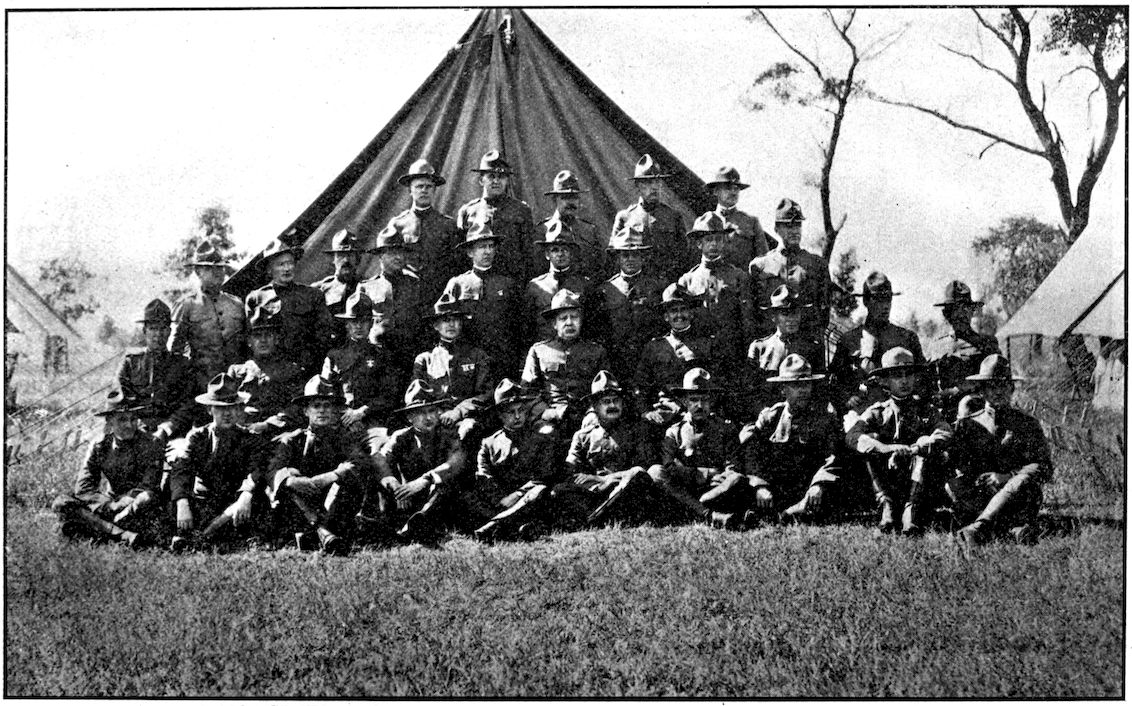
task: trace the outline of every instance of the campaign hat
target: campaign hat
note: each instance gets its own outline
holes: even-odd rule
[[[509,175],[514,173],[509,164],[498,150],[490,150],[482,156],[478,167],[469,171],[476,173],[496,173]]]
[[[477,221],[471,224],[465,236],[464,240],[456,244],[456,249],[460,249],[471,246],[479,242],[490,240],[499,241],[501,236],[494,234],[490,221]]]
[[[891,282],[885,274],[878,271],[872,271],[862,283],[862,291],[853,296],[875,298],[885,298],[895,296],[901,294],[900,292],[894,292]]]
[[[335,233],[332,238],[330,248],[322,250],[325,253],[348,252],[363,253],[367,251],[361,247],[358,236],[354,232],[349,229],[343,228]]]
[[[426,178],[431,180],[435,186],[441,186],[446,183],[446,179],[442,176],[438,174],[436,168],[426,160],[422,159],[418,159],[410,165],[408,172],[397,179],[398,183],[404,186],[409,186],[414,179],[421,178]]]
[[[717,393],[722,392],[722,389],[712,383],[713,376],[705,369],[701,367],[694,367],[684,373],[681,386],[675,386],[670,388],[671,392],[676,395],[682,395],[699,392],[702,393]]]
[[[801,355],[793,353],[785,358],[779,366],[778,375],[768,378],[766,382],[775,383],[787,383],[814,382],[824,379],[826,375],[813,373],[810,363]]]
[[[128,397],[120,390],[114,388],[108,395],[101,410],[94,413],[94,415],[104,417],[119,413],[136,413],[146,408],[146,406],[143,402],[133,397]]]
[[[885,377],[897,372],[909,371],[916,372],[924,368],[922,364],[916,363],[912,352],[903,347],[894,347],[884,352],[881,358],[881,366],[869,372],[869,377]]]
[[[983,359],[978,373],[965,377],[969,381],[997,381],[1001,382],[1010,381],[1021,381],[1027,379],[1014,374],[1009,360],[1000,354],[992,354]]]
[[[538,393],[516,382],[510,378],[505,377],[498,383],[493,393],[493,409],[498,409],[509,404],[527,402],[533,401],[539,397]]]
[[[736,186],[741,190],[747,189],[750,185],[742,182],[738,170],[733,166],[722,166],[716,172],[711,181],[708,181],[705,185],[709,190],[718,185],[732,185]]]
[[[646,153],[640,159],[635,166],[634,173],[630,180],[639,180],[662,179],[671,178],[673,174],[663,173],[658,163],[656,163],[650,155]]]
[[[135,320],[138,323],[155,323],[169,325],[171,324],[171,311],[169,306],[159,299],[154,299],[146,304],[139,318]]]
[[[425,382],[415,378],[409,384],[404,397],[405,406],[393,411],[403,413],[418,411],[435,406],[449,404],[455,401],[452,397],[441,397],[442,393]]]
[[[544,192],[544,195],[565,195],[586,193],[589,191],[581,189],[579,180],[575,174],[569,170],[562,170],[554,177],[551,190]]]
[[[794,201],[788,198],[783,198],[779,203],[776,209],[775,223],[788,223],[799,222],[805,220],[801,207]]]
[[[226,373],[222,372],[211,379],[208,384],[206,392],[194,398],[197,403],[210,406],[234,406],[246,404],[252,396],[248,393],[240,391],[240,383],[238,379]]]
[[[333,315],[339,319],[348,320],[373,319],[374,303],[364,291],[358,289],[349,296],[345,302],[343,313]]]
[[[561,311],[572,309],[583,310],[583,304],[580,295],[568,289],[562,289],[555,293],[548,308],[543,310],[541,314],[544,319],[548,319],[554,316]]]
[[[709,234],[714,234],[719,233],[724,234],[732,232],[735,229],[729,224],[715,211],[709,211],[704,213],[695,220],[691,230],[686,233],[686,237],[691,238],[699,238]]]
[[[934,304],[933,306],[942,307],[963,304],[979,307],[985,306],[983,301],[974,301],[970,287],[965,283],[959,280],[953,280],[944,287],[943,301]]]
[[[615,251],[647,251],[653,249],[645,240],[645,235],[642,228],[631,226],[626,226],[611,237],[606,250]]]
[[[340,382],[335,378],[327,378],[320,374],[310,378],[304,387],[303,394],[295,397],[291,400],[293,404],[303,405],[310,401],[321,399],[327,399],[342,404],[346,402]]]

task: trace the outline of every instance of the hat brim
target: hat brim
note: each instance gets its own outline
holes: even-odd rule
[[[566,195],[576,195],[584,193],[589,193],[590,190],[551,190],[551,191],[542,192],[547,196]]]
[[[975,382],[1015,382],[1028,380],[1026,379],[1028,378],[1016,376],[1012,373],[1010,377],[994,376],[985,376],[978,374],[967,376],[964,380]]]
[[[494,410],[498,410],[509,405],[524,403],[522,404],[534,402],[539,399],[540,395],[536,393],[530,393],[496,403],[494,403],[487,409]]]
[[[453,249],[460,250],[469,247],[481,242],[490,241],[498,241],[502,239],[502,236],[496,235],[491,235],[489,236],[478,237],[475,239],[470,241],[466,240],[456,244]]]
[[[582,400],[587,402],[591,402],[603,396],[613,394],[623,399],[627,397],[629,393],[629,391],[621,387],[609,388],[595,393],[591,392],[583,397]]]
[[[777,310],[781,311],[785,311],[797,309],[804,309],[813,308],[814,305],[809,303],[805,304],[796,304],[798,303],[787,306],[774,306],[776,305],[768,306],[759,306],[759,310],[769,311],[773,311]]]
[[[492,173],[508,175],[513,175],[514,171],[510,168],[500,169],[498,168],[490,169],[475,168],[468,171],[475,173],[483,174]]]
[[[342,320],[357,320],[372,319],[374,315],[370,314],[369,316],[363,316],[343,314],[335,314],[334,318]]]
[[[451,311],[447,312],[437,313],[434,312],[423,316],[421,320],[428,321],[434,321],[446,318],[460,318],[466,320],[471,320],[473,317],[473,313],[466,311]]]
[[[242,392],[237,392],[236,399],[231,401],[225,400],[218,400],[208,393],[198,395],[194,398],[197,403],[209,406],[232,406],[245,405],[250,399],[250,393]]]
[[[875,293],[863,292],[856,292],[851,295],[857,297],[863,297],[867,296],[874,297],[889,297],[902,295],[902,292]]]
[[[447,182],[444,177],[433,174],[424,174],[420,173],[414,174],[411,173],[398,177],[397,182],[403,186],[409,186],[414,179],[425,178],[430,180],[438,187],[443,185]]]
[[[133,322],[138,323],[158,323],[170,326],[172,322],[171,319],[160,319],[144,318],[142,319],[138,319]]]
[[[966,300],[957,300],[953,301],[947,301],[933,304],[934,307],[941,307],[959,305],[968,305],[978,307],[983,307],[986,303],[982,301]]]
[[[328,254],[337,253],[356,253],[360,255],[369,252],[369,249],[359,248],[331,248],[325,249],[321,252]]]
[[[690,388],[679,387],[668,387],[670,393],[676,395],[681,396],[693,393],[713,394],[717,395],[725,392],[724,388],[716,387]]]
[[[737,186],[740,190],[744,190],[750,187],[751,185],[736,181],[713,181],[705,184],[705,188],[710,191],[714,186]]]
[[[202,267],[225,268],[230,268],[229,263],[225,262],[201,261],[193,261],[188,264],[188,267]]]
[[[635,176],[627,178],[628,180],[635,181],[643,181],[655,179],[668,179],[673,177],[673,174],[656,174],[658,175]]]
[[[811,374],[806,376],[792,377],[784,377],[780,375],[767,378],[766,382],[771,383],[797,383],[816,382],[824,379],[828,376],[824,374]]]
[[[920,372],[927,368],[926,365],[914,363],[905,364],[883,367],[875,369],[868,374],[868,378],[877,378],[887,376],[899,371]]]
[[[693,230],[685,233],[685,237],[691,239],[698,239],[708,235],[718,234],[722,235],[726,235],[733,232],[733,229],[729,228],[723,229],[701,230]]]
[[[649,245],[640,245],[642,246],[621,247],[607,246],[605,250],[612,252],[643,252],[652,250],[654,248]]]
[[[453,404],[457,401],[454,397],[445,398],[428,402],[419,402],[396,409],[393,413],[406,413],[423,410],[428,408]]]
[[[776,218],[774,223],[779,224],[779,223],[784,224],[796,223],[801,221],[808,220],[803,216],[799,216],[788,220],[781,220]]]
[[[346,404],[346,400],[344,396],[338,395],[317,395],[303,395],[295,397],[291,399],[291,404],[303,405],[312,400],[324,399],[333,401],[343,405]]]
[[[565,306],[550,308],[543,310],[540,314],[543,319],[548,319],[562,311],[573,310],[582,311],[583,307],[580,303],[579,305]]]

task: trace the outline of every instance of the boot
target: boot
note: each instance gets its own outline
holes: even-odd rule
[[[348,548],[344,540],[324,526],[318,526],[316,530],[322,554],[330,555],[344,555],[348,554]]]
[[[92,511],[86,508],[78,508],[72,511],[74,520],[81,523],[98,535],[126,545],[132,548],[142,548],[145,543],[137,533],[125,530],[119,526],[100,517]]]
[[[884,497],[878,501],[880,513],[879,528],[882,533],[890,533],[895,531],[896,525],[894,510],[892,501],[889,497]]]
[[[613,509],[626,503],[626,498],[630,498],[637,494],[647,484],[651,483],[651,479],[646,472],[642,471],[625,476],[613,489],[602,504],[587,517],[587,524],[599,524],[607,519]]]
[[[914,481],[911,486],[908,500],[904,508],[902,520],[903,528],[902,533],[906,536],[921,536],[925,530],[922,519],[923,513],[923,484]]]
[[[204,529],[200,532],[199,539],[203,542],[211,542],[218,533],[232,522],[232,517],[226,514],[222,514],[217,517]]]

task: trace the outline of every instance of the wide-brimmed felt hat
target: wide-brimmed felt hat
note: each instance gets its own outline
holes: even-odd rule
[[[571,309],[575,309],[579,310],[583,309],[583,303],[580,295],[568,289],[562,289],[554,294],[548,308],[544,309],[540,314],[544,319],[548,319],[556,315],[558,312]]]
[[[613,251],[637,251],[644,252],[652,249],[651,245],[647,244],[644,231],[641,227],[627,226],[619,231],[611,237],[606,250]]]
[[[674,386],[670,388],[670,392],[676,395],[683,395],[691,393],[718,393],[723,391],[712,383],[712,375],[705,369],[701,367],[694,367],[684,373],[681,386]]]
[[[594,400],[601,396],[609,394],[615,394],[622,397],[626,394],[618,380],[607,370],[602,369],[596,374],[591,383],[590,393],[584,398],[588,400]]]
[[[811,364],[802,356],[798,354],[790,354],[779,365],[778,375],[768,378],[766,382],[777,383],[788,383],[815,382],[825,378],[825,374],[813,374]]]
[[[922,370],[925,366],[916,362],[913,353],[904,347],[894,347],[884,352],[881,358],[881,366],[869,372],[869,377],[885,377],[897,372],[909,371],[914,372]]]
[[[494,391],[493,396],[494,404],[491,406],[496,409],[515,403],[520,403],[531,402],[539,397],[538,392],[530,389],[516,382],[510,378],[505,377],[499,382]]]
[[[572,172],[568,170],[561,170],[554,178],[551,190],[544,192],[544,195],[552,196],[555,195],[566,195],[586,193],[589,191],[580,188],[580,183],[576,175]]]
[[[800,206],[794,200],[787,198],[783,198],[779,203],[776,209],[775,223],[790,223],[799,222],[805,220]]]
[[[294,404],[303,405],[310,401],[318,399],[328,399],[344,405],[346,401],[340,381],[335,378],[329,379],[320,375],[315,375],[308,380],[304,387],[303,394],[295,397],[290,401]]]
[[[409,186],[414,179],[421,178],[426,178],[431,180],[435,186],[440,186],[446,183],[445,178],[438,174],[436,168],[426,160],[422,159],[418,159],[410,165],[408,172],[397,179],[398,183],[404,186]]]
[[[346,320],[373,319],[374,304],[371,298],[362,290],[358,289],[347,298],[345,302],[343,313],[334,315],[335,318]]]
[[[365,248],[361,247],[359,238],[354,232],[349,229],[343,228],[335,233],[332,238],[330,248],[322,250],[324,253],[351,252],[362,253],[366,252]]]
[[[573,247],[576,250],[580,248],[580,244],[576,240],[573,230],[564,224],[559,220],[555,219],[547,222],[545,233],[543,239],[535,242],[536,245],[543,248],[553,245],[560,245]]]
[[[288,245],[280,238],[275,238],[266,246],[261,255],[262,261],[266,264],[275,256],[287,253],[291,254],[295,260],[299,260],[302,256],[303,252],[302,248]]]
[[[154,323],[167,325],[171,324],[171,311],[169,306],[159,299],[154,299],[146,304],[139,318],[134,321],[138,323]]]
[[[902,294],[899,292],[894,292],[891,282],[885,274],[878,271],[873,271],[866,278],[862,284],[862,291],[853,295],[859,297],[880,298],[896,296]]]
[[[741,190],[747,189],[750,185],[742,182],[738,170],[732,166],[722,166],[716,172],[711,181],[706,182],[705,186],[709,190],[718,185],[731,185],[736,186]]]
[[[513,174],[511,167],[498,150],[491,150],[483,155],[480,161],[478,168],[474,168],[469,171],[476,173],[486,173]]]
[[[447,317],[457,317],[467,320],[472,318],[473,314],[467,307],[464,301],[459,299],[449,292],[443,292],[434,304],[432,313],[425,316],[425,320],[437,320]]]
[[[772,292],[769,306],[759,306],[763,310],[789,310],[805,308],[812,308],[812,304],[804,304],[800,303],[797,293],[785,284],[780,285]]]
[[[422,410],[427,408],[454,403],[454,399],[450,397],[441,397],[442,393],[419,379],[415,379],[410,382],[404,397],[405,406],[393,411],[400,413],[405,413]]]
[[[502,237],[493,233],[491,221],[475,221],[470,226],[463,241],[456,244],[455,249],[462,249],[473,245],[480,242],[492,240],[497,242]]]
[[[984,358],[980,365],[979,373],[964,378],[969,381],[990,381],[994,382],[1021,381],[1027,379],[1014,373],[1009,361],[1006,357],[999,354],[992,354]]]
[[[970,287],[965,283],[959,280],[953,280],[944,287],[943,301],[938,303],[933,304],[933,306],[942,307],[963,304],[979,307],[985,306],[983,301],[974,301]]]
[[[634,176],[630,177],[629,180],[641,180],[662,179],[671,178],[673,174],[662,173],[659,164],[656,163],[650,155],[646,153],[640,159],[637,163],[634,170]]]
[[[248,328],[249,332],[268,330],[280,330],[282,326],[280,319],[276,316],[276,312],[263,305],[259,305],[253,310],[251,315],[248,319]]]
[[[691,229],[686,233],[686,237],[691,238],[699,238],[709,234],[724,234],[731,233],[735,228],[726,222],[719,214],[714,211],[709,211],[704,213],[695,220]]]
[[[228,263],[221,252],[217,249],[212,241],[205,239],[195,248],[193,259],[189,264],[190,267],[213,267],[228,268]]]
[[[197,403],[210,406],[234,406],[246,404],[250,400],[251,394],[240,391],[240,380],[224,372],[217,375],[209,381],[206,393],[194,397]]]
[[[684,304],[691,307],[696,307],[701,306],[703,302],[701,298],[693,294],[684,286],[678,283],[671,283],[663,290],[661,298],[661,305],[663,309],[667,309],[672,306],[680,304]]]
[[[95,416],[104,417],[119,413],[136,413],[146,408],[147,404],[135,398],[126,396],[121,390],[115,389],[110,392],[105,400],[103,408],[99,411],[94,413]]]
[[[375,250],[380,251],[384,249],[397,248],[407,248],[401,227],[397,222],[391,222],[377,234]]]

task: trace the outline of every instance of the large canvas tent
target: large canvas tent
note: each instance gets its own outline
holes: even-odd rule
[[[682,213],[686,222],[714,205],[701,179],[645,131],[580,71],[521,10],[483,9],[453,49],[382,130],[343,171],[280,235],[290,245],[302,245],[304,252],[296,273],[298,281],[309,282],[333,273],[330,257],[322,252],[337,229],[351,227],[371,243],[378,230],[409,205],[406,190],[395,181],[418,157],[430,160],[449,181],[438,190],[436,207],[453,216],[460,205],[480,194],[470,169],[476,167],[482,154],[493,149],[501,150],[516,172],[511,181],[512,194],[530,204],[537,220],[551,214],[553,206],[544,194],[557,171],[571,169],[590,192],[583,196],[582,215],[603,230],[610,227],[616,211],[638,198],[629,178],[641,154],[648,153],[670,174],[668,203]],[[263,282],[258,256],[227,281],[225,289],[241,296]],[[368,255],[360,265],[367,276],[376,269],[376,260]]]

